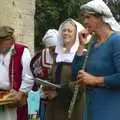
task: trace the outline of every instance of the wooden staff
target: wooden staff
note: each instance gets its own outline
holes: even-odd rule
[[[79,85],[75,85],[75,89],[73,95],[72,100],[71,100],[68,112],[68,119],[71,119],[72,114],[76,101],[77,96],[79,91]],[[95,39],[95,35],[92,35],[92,36],[90,40],[87,53],[84,60],[83,64],[81,68],[83,70],[85,70],[88,59],[88,57],[90,53],[91,48],[93,44],[93,40]],[[84,110],[85,108],[84,112],[85,110],[85,115],[87,118],[87,110],[86,99],[87,101],[86,94],[86,86],[84,86],[84,92],[85,92],[83,97],[84,97],[85,102],[84,103]],[[86,118],[85,120],[87,120]]]

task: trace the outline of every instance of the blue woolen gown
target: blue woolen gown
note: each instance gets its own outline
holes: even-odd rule
[[[109,38],[109,39],[97,47],[92,46],[94,47],[91,50],[86,69],[87,72],[93,75],[98,76],[102,76],[104,77],[105,85],[103,86],[95,87],[87,86],[87,99],[89,99],[88,103],[87,104],[88,116],[88,120],[120,120],[120,34],[117,33],[113,33]],[[73,61],[72,67],[73,69],[73,73],[76,78],[77,75],[77,71],[78,73],[80,63],[83,61],[83,56],[78,56],[76,55]]]

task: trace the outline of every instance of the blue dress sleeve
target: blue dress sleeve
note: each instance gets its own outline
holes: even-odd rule
[[[120,87],[120,35],[117,36],[115,36],[112,42],[112,56],[111,56],[113,59],[113,64],[115,67],[115,74],[114,74],[107,76],[104,77],[105,86],[108,87],[112,88],[110,87],[114,88],[112,87]]]

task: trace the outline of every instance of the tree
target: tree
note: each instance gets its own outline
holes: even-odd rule
[[[58,10],[57,6],[56,2],[55,2],[51,0],[36,0],[36,6],[35,21],[35,44],[36,50],[38,50],[40,46],[40,44],[42,40],[42,38],[47,30],[51,28],[57,28],[57,27],[59,20],[59,8]]]
[[[120,1],[118,0],[106,0],[104,1],[108,3],[106,4],[110,7],[113,14],[117,21],[120,22],[120,6],[119,8],[120,4]]]

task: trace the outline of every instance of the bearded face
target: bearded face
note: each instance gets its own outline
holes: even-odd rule
[[[0,54],[6,54],[8,52],[12,45],[14,41],[11,39],[2,39],[4,40],[0,40]]]

